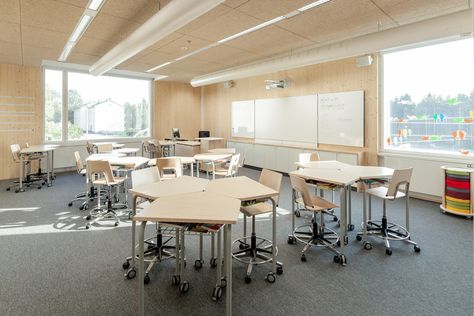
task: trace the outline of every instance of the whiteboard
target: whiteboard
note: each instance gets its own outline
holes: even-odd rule
[[[254,138],[255,134],[255,125],[254,121],[255,111],[255,100],[248,100],[246,101],[233,101],[231,113],[232,129],[231,133],[232,137],[243,137]]]
[[[354,91],[349,92],[318,94],[318,144],[324,144],[343,145],[360,147],[364,147],[364,91]]]
[[[307,96],[301,96],[271,99],[263,99],[255,100],[255,138],[262,140],[273,140],[291,143],[317,143],[317,95],[309,95]]]

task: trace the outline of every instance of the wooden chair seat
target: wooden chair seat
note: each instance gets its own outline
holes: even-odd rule
[[[398,198],[404,197],[405,195],[406,194],[400,191],[398,191],[396,192],[396,196],[387,196],[388,190],[388,188],[386,187],[374,187],[376,188],[367,189],[366,192],[367,193],[371,195],[375,196],[381,199],[388,200],[392,200]]]
[[[254,216],[267,213],[271,213],[273,211],[272,206],[270,203],[260,202],[254,204],[242,207],[241,208],[241,212],[250,217],[250,216]]]
[[[108,185],[115,185],[120,184],[124,182],[126,178],[124,177],[114,177],[114,181],[109,181]],[[105,178],[101,178],[101,179],[94,180],[93,183],[95,185],[107,185],[106,179]]]
[[[309,210],[316,211],[320,211],[332,209],[338,207],[337,205],[317,196],[310,196],[312,204],[313,205],[305,205],[304,201],[303,202],[303,198],[297,198],[296,201],[299,204],[304,205]]]

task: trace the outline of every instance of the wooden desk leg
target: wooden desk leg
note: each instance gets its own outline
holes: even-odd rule
[[[272,268],[271,272],[276,273],[277,268],[276,251],[277,247],[276,234],[276,214],[276,203],[273,198],[269,198],[272,204]]]
[[[139,296],[139,314],[140,316],[144,316],[144,261],[144,234],[146,226],[147,221],[142,221],[139,236],[139,255],[138,274]]]
[[[224,226],[224,234],[225,244],[227,245],[225,254],[226,280],[226,294],[225,315],[228,316],[232,316],[232,244],[231,240],[232,230],[230,223]]]

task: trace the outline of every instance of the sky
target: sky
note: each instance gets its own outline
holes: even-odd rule
[[[461,93],[469,95],[474,87],[474,68],[473,61],[474,57],[473,46],[473,38],[466,39],[448,42],[432,46],[428,46],[406,50],[385,54],[383,67],[384,77],[383,87],[384,99],[385,104],[388,104],[393,98],[408,93],[416,103],[429,93],[444,96],[455,96]]]

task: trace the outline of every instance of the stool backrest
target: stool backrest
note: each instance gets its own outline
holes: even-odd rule
[[[235,176],[237,173],[239,165],[238,165],[240,158],[240,153],[236,154],[234,154],[231,158],[230,162],[229,163],[229,168],[228,168],[226,176],[228,177]]]
[[[93,154],[94,152],[94,146],[91,142],[87,141],[86,144],[86,149],[89,155]]]
[[[299,156],[299,161],[300,163],[304,163],[312,161],[319,161],[320,159],[319,154],[316,152],[312,152],[310,153],[300,153]]]
[[[398,191],[400,186],[405,185],[405,190],[407,193],[409,189],[409,185],[411,178],[413,168],[409,168],[405,169],[397,169],[395,170],[389,183],[388,189],[386,195],[388,197],[395,197],[397,192]]]
[[[19,155],[20,155],[21,148],[20,148],[19,144],[14,144],[10,145],[11,152],[13,160],[13,161],[18,162],[20,161]]]
[[[74,153],[76,166],[76,170],[78,174],[81,174],[81,172],[84,168],[84,166],[80,155],[78,151],[75,151]]]
[[[262,169],[259,180],[259,184],[260,183],[276,191],[280,192],[282,180],[282,174],[277,172],[266,169]],[[277,204],[278,206],[280,196],[279,194],[275,199],[276,206]]]
[[[132,187],[135,188],[144,185],[153,183],[161,181],[160,180],[160,176],[157,168],[151,167],[132,171],[131,173],[132,183]]]
[[[295,175],[290,174],[290,178],[291,184],[294,190],[301,195],[304,205],[312,207],[313,205],[311,198],[311,194],[310,194],[306,183],[304,179]]]
[[[172,157],[170,158],[157,158],[156,161],[156,165],[159,172],[160,177],[163,177],[165,169],[166,170],[173,170],[175,175],[175,177],[180,177],[183,175],[183,171],[180,159],[178,158]]]
[[[111,183],[115,182],[115,179],[109,162],[104,160],[91,160],[93,161],[88,161],[88,173],[89,179],[93,179],[94,174],[95,175],[100,175],[104,176],[107,186]]]

